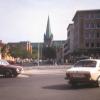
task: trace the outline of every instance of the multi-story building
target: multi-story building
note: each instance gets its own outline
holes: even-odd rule
[[[12,48],[19,46],[20,48],[29,52],[32,53],[32,44],[28,41],[23,41],[21,42],[9,43],[8,44],[9,47],[14,47]]]
[[[67,30],[67,39],[65,43],[64,44],[64,60],[65,60],[71,57],[71,55],[69,54],[73,53],[74,49],[74,25],[73,24],[69,24]]]
[[[62,64],[63,62],[64,55],[63,54],[63,46],[65,42],[65,40],[54,40],[52,44],[52,48],[53,46],[56,50],[56,59],[58,64]]]
[[[88,56],[91,57],[89,56],[96,57],[100,57],[100,10],[80,10],[79,12],[78,10],[73,18],[73,29],[69,27],[68,28],[67,32],[68,36],[68,38],[66,42],[65,47],[67,47],[68,50],[64,53],[69,54],[69,51],[70,49],[70,52],[72,47],[72,51],[71,55],[74,57]],[[71,34],[70,30],[74,30]]]
[[[85,10],[81,11],[77,11],[73,19],[74,23],[74,42],[75,40],[74,45],[75,50],[77,53],[77,51],[82,53],[85,54],[85,53],[89,55],[90,56],[96,56],[96,55],[98,56],[100,52],[100,10]]]
[[[24,42],[20,42],[19,44],[21,47],[22,48],[27,51],[31,53],[32,53],[32,44],[28,41],[22,41]]]
[[[52,47],[58,48],[62,47],[65,42],[65,40],[55,40],[53,41],[52,42]],[[43,42],[39,43],[38,42],[36,43],[31,43],[33,48],[33,49],[37,49],[38,48],[38,44],[40,48],[43,48],[44,44]]]

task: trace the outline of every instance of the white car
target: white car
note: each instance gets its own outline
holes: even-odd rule
[[[75,65],[74,63],[74,66],[67,70],[65,79],[68,79],[69,80],[69,84],[72,84],[70,85],[75,86],[81,83],[91,83],[95,84],[95,85],[100,87],[100,59],[84,59],[86,60],[82,60],[78,61]]]

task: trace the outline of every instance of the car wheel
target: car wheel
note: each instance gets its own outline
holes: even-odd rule
[[[75,82],[69,81],[69,83],[72,87],[76,87],[77,85],[77,83]]]
[[[7,77],[12,77],[12,70],[8,69],[10,70],[6,70],[4,74],[6,78]]]
[[[17,77],[19,75],[17,73],[13,73],[13,77]]]
[[[97,84],[99,88],[100,86],[100,76],[97,81]]]

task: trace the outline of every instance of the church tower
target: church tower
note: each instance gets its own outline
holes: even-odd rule
[[[52,46],[53,34],[52,35],[51,30],[49,17],[48,15],[47,25],[46,29],[46,33],[44,35],[44,46],[47,47],[51,47]]]

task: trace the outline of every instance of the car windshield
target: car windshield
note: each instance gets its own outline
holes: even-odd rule
[[[9,65],[9,63],[5,60],[0,60],[0,65]]]
[[[96,67],[96,61],[80,61],[73,66],[75,67]]]

